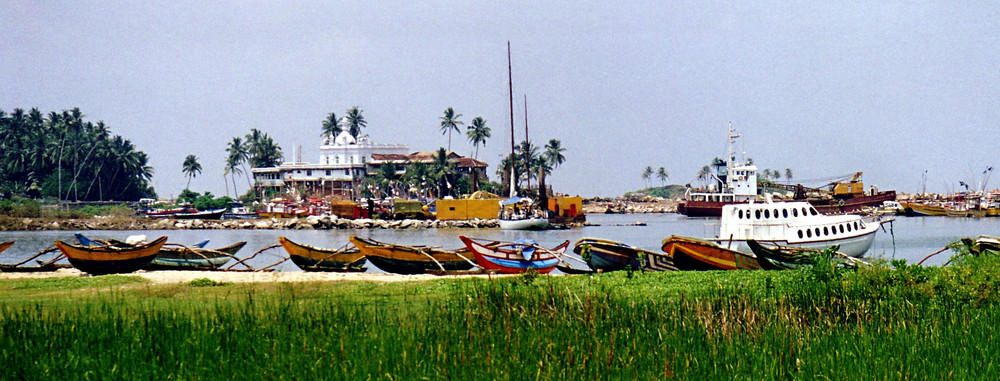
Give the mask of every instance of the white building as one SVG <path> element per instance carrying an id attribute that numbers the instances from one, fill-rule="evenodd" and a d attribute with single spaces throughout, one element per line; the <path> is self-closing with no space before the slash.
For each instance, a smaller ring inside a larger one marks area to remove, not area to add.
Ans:
<path id="1" fill-rule="evenodd" d="M 409 149 L 407 144 L 376 144 L 371 142 L 366 135 L 356 139 L 344 130 L 332 143 L 329 137 L 324 138 L 320 147 L 319 164 L 306 163 L 299 160 L 284 163 L 277 167 L 251 169 L 258 189 L 271 188 L 281 191 L 297 191 L 302 190 L 306 192 L 340 196 L 347 198 L 357 198 L 360 183 L 367 173 L 366 165 L 370 162 L 373 154 L 391 154 L 406 155 Z"/>

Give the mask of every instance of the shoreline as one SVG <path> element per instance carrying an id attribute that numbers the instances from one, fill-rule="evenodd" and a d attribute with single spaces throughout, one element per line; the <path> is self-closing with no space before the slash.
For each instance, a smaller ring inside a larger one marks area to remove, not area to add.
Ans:
<path id="1" fill-rule="evenodd" d="M 295 271 L 244 272 L 208 271 L 142 270 L 131 273 L 113 275 L 134 276 L 144 278 L 152 284 L 185 284 L 198 279 L 207 279 L 221 283 L 277 283 L 362 281 L 367 282 L 386 283 L 407 282 L 449 279 L 465 279 L 469 278 L 490 279 L 497 277 L 507 277 L 515 275 L 499 274 L 435 275 L 431 274 L 403 275 L 399 274 L 372 272 L 317 272 Z M 0 272 L 0 280 L 82 277 L 93 277 L 73 268 L 69 268 L 46 272 Z M 559 274 L 547 274 L 557 276 Z"/>

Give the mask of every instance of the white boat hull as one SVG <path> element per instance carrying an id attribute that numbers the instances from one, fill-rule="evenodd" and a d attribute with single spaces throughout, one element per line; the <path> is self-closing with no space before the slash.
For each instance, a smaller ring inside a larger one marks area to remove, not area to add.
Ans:
<path id="1" fill-rule="evenodd" d="M 530 218 L 528 219 L 515 219 L 517 220 L 501 219 L 498 220 L 500 229 L 507 230 L 542 230 L 548 228 L 548 220 L 544 218 Z"/>
<path id="2" fill-rule="evenodd" d="M 790 242 L 786 240 L 761 240 L 760 242 L 782 246 L 808 248 L 812 249 L 823 250 L 834 245 L 839 245 L 838 251 L 849 256 L 858 258 L 863 256 L 871 247 L 873 243 L 876 231 L 872 231 L 861 235 L 830 240 L 823 240 L 799 242 Z M 721 246 L 739 251 L 743 253 L 753 254 L 745 240 L 720 240 L 713 240 Z"/>

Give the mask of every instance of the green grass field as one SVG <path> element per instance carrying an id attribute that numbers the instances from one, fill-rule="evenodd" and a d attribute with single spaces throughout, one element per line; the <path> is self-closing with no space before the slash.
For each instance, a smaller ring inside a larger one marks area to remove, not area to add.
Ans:
<path id="1" fill-rule="evenodd" d="M 368 282 L 221 284 L 203 280 L 188 284 L 152 285 L 137 277 L 117 276 L 0 281 L 0 361 L 5 379 L 67 378 L 72 379 L 141 378 L 145 379 L 290 378 L 356 379 L 774 379 L 996 379 L 999 375 L 1000 341 L 995 337 L 1000 321 L 1000 258 L 970 258 L 947 268 L 924 268 L 897 263 L 853 271 L 822 264 L 807 270 L 779 272 L 756 271 L 647 273 L 617 273 L 588 276 L 523 276 L 494 279 L 446 279 L 424 282 L 381 284 Z"/>

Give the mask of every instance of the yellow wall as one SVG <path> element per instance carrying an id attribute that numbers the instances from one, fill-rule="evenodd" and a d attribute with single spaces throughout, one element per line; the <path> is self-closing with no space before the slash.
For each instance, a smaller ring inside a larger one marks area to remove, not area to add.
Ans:
<path id="1" fill-rule="evenodd" d="M 571 209 L 571 205 L 575 205 L 576 215 L 583 215 L 582 206 L 582 197 L 578 196 L 562 196 L 560 197 L 550 197 L 548 200 L 548 209 L 560 216 L 568 216 Z M 558 211 L 556 208 L 558 205 Z"/>
<path id="2" fill-rule="evenodd" d="M 484 199 L 480 200 L 458 199 L 438 199 L 436 208 L 437 220 L 468 220 L 476 218 L 483 219 L 490 219 L 497 218 L 500 208 L 498 199 Z"/>

